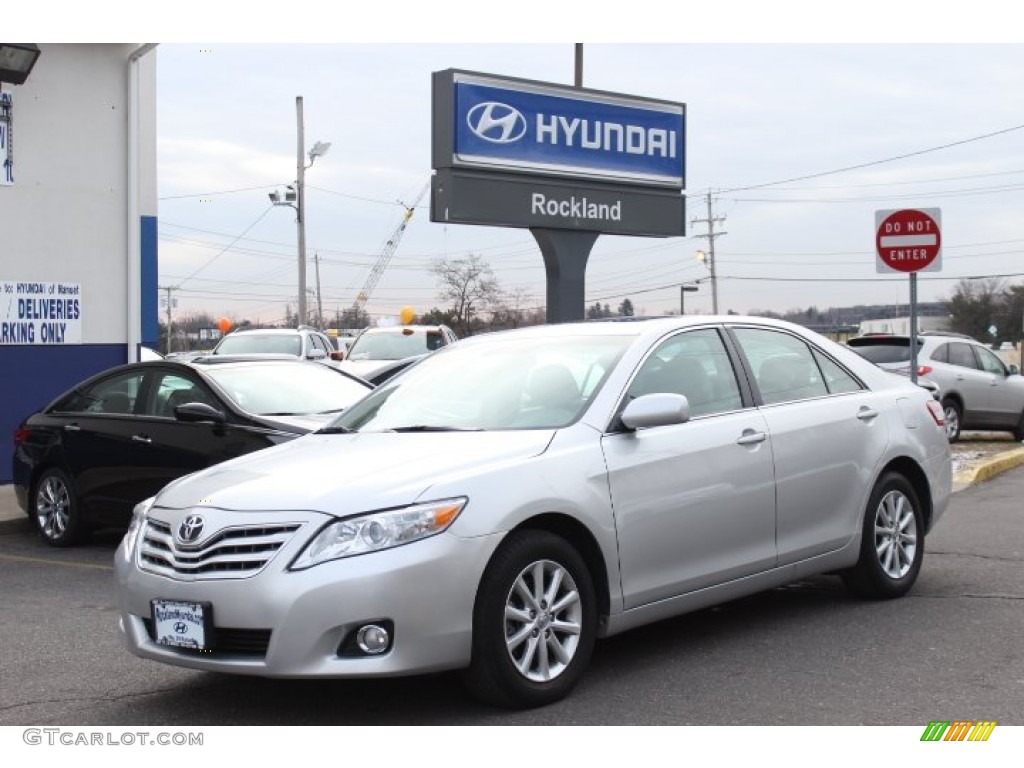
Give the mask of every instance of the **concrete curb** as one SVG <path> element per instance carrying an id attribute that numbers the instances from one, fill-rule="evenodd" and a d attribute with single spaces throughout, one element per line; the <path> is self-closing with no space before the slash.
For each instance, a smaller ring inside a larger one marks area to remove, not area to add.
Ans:
<path id="1" fill-rule="evenodd" d="M 957 474 L 953 480 L 954 492 L 964 489 L 988 480 L 1008 470 L 1024 464 L 1024 448 L 1018 448 L 1004 453 L 986 461 L 973 468 Z"/>

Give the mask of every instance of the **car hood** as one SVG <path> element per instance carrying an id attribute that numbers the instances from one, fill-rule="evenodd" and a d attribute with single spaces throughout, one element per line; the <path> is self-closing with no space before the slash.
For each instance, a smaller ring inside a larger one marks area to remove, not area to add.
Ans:
<path id="1" fill-rule="evenodd" d="M 172 482 L 156 497 L 155 506 L 167 509 L 184 509 L 201 505 L 237 511 L 310 510 L 339 516 L 414 503 L 434 484 L 451 481 L 461 475 L 473 475 L 505 463 L 515 463 L 544 452 L 554 433 L 553 430 L 485 432 L 314 434 L 222 463 Z"/>
<path id="2" fill-rule="evenodd" d="M 373 359 L 355 360 L 346 359 L 338 363 L 338 368 L 344 371 L 366 379 L 375 372 L 380 369 L 398 362 L 398 359 L 392 360 Z"/>

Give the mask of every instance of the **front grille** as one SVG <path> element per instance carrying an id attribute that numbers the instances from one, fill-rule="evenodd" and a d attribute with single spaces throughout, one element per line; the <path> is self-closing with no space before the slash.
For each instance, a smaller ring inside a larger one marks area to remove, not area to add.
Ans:
<path id="1" fill-rule="evenodd" d="M 191 580 L 244 578 L 257 574 L 288 541 L 302 523 L 269 525 L 237 526 L 225 528 L 197 546 L 184 546 L 176 542 L 169 524 L 150 517 L 142 533 L 139 551 L 139 566 L 144 570 L 166 576 Z"/>
<path id="2" fill-rule="evenodd" d="M 201 650 L 184 647 L 165 646 L 183 654 L 201 656 L 205 658 L 215 658 L 220 655 L 243 655 L 261 657 L 265 657 L 272 633 L 271 629 L 246 629 L 224 628 L 217 627 L 214 631 L 214 639 L 213 648 Z M 155 641 L 154 622 L 149 618 L 144 618 L 143 622 L 150 638 Z"/>

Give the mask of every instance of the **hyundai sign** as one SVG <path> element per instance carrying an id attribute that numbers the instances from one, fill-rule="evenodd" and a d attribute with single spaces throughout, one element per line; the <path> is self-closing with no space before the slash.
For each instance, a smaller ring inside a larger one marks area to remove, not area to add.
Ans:
<path id="1" fill-rule="evenodd" d="M 434 74 L 434 168 L 460 168 L 557 176 L 676 189 L 685 187 L 685 104 L 538 82 L 449 70 Z"/>

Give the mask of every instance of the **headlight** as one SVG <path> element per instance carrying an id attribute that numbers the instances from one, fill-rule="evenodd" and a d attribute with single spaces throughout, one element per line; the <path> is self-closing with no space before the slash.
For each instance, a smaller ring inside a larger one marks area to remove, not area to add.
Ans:
<path id="1" fill-rule="evenodd" d="M 152 507 L 155 497 L 151 497 L 135 505 L 129 527 L 123 539 L 123 551 L 126 561 L 131 562 L 133 555 L 137 539 L 149 510 Z"/>
<path id="2" fill-rule="evenodd" d="M 417 505 L 401 509 L 374 513 L 342 520 L 328 526 L 313 538 L 291 565 L 292 570 L 304 569 L 328 561 L 388 549 L 435 535 L 445 530 L 456 518 L 469 500 L 465 498 L 457 498 Z"/>

